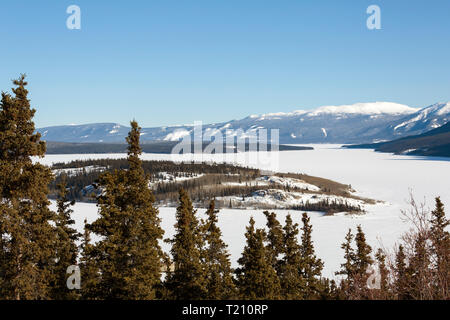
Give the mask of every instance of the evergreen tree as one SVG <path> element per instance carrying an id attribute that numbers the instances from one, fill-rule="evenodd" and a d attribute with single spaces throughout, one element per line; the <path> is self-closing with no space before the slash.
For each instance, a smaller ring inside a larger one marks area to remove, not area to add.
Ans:
<path id="1" fill-rule="evenodd" d="M 268 255 L 269 261 L 271 262 L 272 266 L 279 276 L 280 272 L 280 257 L 283 253 L 283 231 L 282 227 L 280 223 L 277 219 L 276 214 L 273 212 L 264 211 L 263 213 L 266 217 L 267 221 L 266 225 L 268 230 L 266 238 L 267 238 L 267 243 L 266 247 Z"/>
<path id="2" fill-rule="evenodd" d="M 406 259 L 406 255 L 404 251 L 404 246 L 400 245 L 396 254 L 395 264 L 394 271 L 395 278 L 394 283 L 394 288 L 396 296 L 398 300 L 404 300 L 411 299 L 410 290 L 409 288 L 411 283 L 411 279 L 410 270 L 407 264 Z"/>
<path id="3" fill-rule="evenodd" d="M 355 264 L 356 272 L 360 277 L 364 278 L 368 269 L 374 262 L 370 255 L 373 249 L 367 244 L 364 232 L 363 231 L 361 225 L 357 225 L 357 232 L 355 237 L 356 247 L 357 248 L 355 258 Z"/>
<path id="4" fill-rule="evenodd" d="M 353 287 L 350 291 L 352 295 L 352 299 L 369 299 L 370 292 L 368 286 L 367 287 L 368 282 L 367 282 L 370 275 L 368 272 L 369 268 L 374 262 L 371 256 L 372 248 L 367 244 L 365 235 L 360 224 L 357 227 L 357 232 L 355 236 L 356 248 L 355 256 L 354 265 L 355 272 L 353 276 Z"/>
<path id="5" fill-rule="evenodd" d="M 354 262 L 356 258 L 355 252 L 352 246 L 352 243 L 354 236 L 352 233 L 351 229 L 349 229 L 346 235 L 344 244 L 343 242 L 341 246 L 341 247 L 344 251 L 344 255 L 345 263 L 341 264 L 341 270 L 335 273 L 337 275 L 341 275 L 345 276 L 347 281 L 351 281 L 356 270 L 355 269 L 355 264 Z"/>
<path id="6" fill-rule="evenodd" d="M 419 232 L 414 240 L 414 248 L 412 256 L 410 257 L 409 266 L 411 274 L 410 282 L 411 280 L 410 291 L 414 299 L 424 300 L 433 299 L 432 278 L 432 274 L 430 268 L 431 261 L 430 260 L 430 254 L 427 242 L 428 242 L 426 236 Z"/>
<path id="7" fill-rule="evenodd" d="M 91 242 L 90 230 L 89 230 L 87 221 L 85 218 L 84 223 L 84 233 L 82 234 L 81 241 L 82 241 L 81 246 L 80 269 L 81 273 L 81 298 L 85 300 L 90 299 L 95 299 L 99 297 L 98 287 L 100 280 L 99 270 L 95 261 L 95 256 L 99 256 L 94 253 L 95 247 Z"/>
<path id="8" fill-rule="evenodd" d="M 203 252 L 203 260 L 205 264 L 207 272 L 207 298 L 213 300 L 221 300 L 234 298 L 235 293 L 235 287 L 233 281 L 231 265 L 229 255 L 227 251 L 227 246 L 221 238 L 222 234 L 220 229 L 217 224 L 218 222 L 217 214 L 219 211 L 215 209 L 215 201 L 211 200 L 207 211 L 206 212 L 208 218 L 203 227 L 204 241 L 206 246 Z"/>
<path id="9" fill-rule="evenodd" d="M 435 262 L 433 273 L 433 277 L 435 280 L 434 287 L 435 295 L 434 299 L 448 299 L 450 295 L 450 233 L 445 229 L 450 225 L 450 221 L 445 216 L 444 206 L 439 197 L 435 198 L 436 204 L 435 209 L 431 212 L 432 216 L 431 223 L 431 229 L 430 236 L 432 244 L 431 249 Z"/>
<path id="10" fill-rule="evenodd" d="M 55 229 L 50 223 L 56 216 L 48 208 L 49 202 L 47 198 L 48 186 L 52 179 L 52 174 L 49 168 L 38 163 L 33 163 L 31 157 L 43 157 L 46 149 L 45 142 L 40 141 L 40 134 L 35 132 L 35 127 L 32 119 L 36 111 L 31 108 L 24 74 L 18 80 L 12 81 L 16 87 L 12 89 L 14 96 L 3 92 L 0 107 L 0 231 L 2 235 L 0 254 L 0 277 L 2 281 L 0 291 L 0 297 L 4 299 L 50 299 L 49 283 L 56 258 L 55 249 Z"/>
<path id="11" fill-rule="evenodd" d="M 202 251 L 204 247 L 204 243 L 200 225 L 191 201 L 187 193 L 182 188 L 179 193 L 179 205 L 176 211 L 177 222 L 174 227 L 176 231 L 174 237 L 169 241 L 172 245 L 171 253 L 175 270 L 167 275 L 166 286 L 170 293 L 170 298 L 178 300 L 194 300 L 205 299 L 208 294 L 206 268 L 202 260 Z"/>
<path id="12" fill-rule="evenodd" d="M 141 129 L 136 122 L 131 121 L 131 130 L 127 138 L 128 146 L 128 170 L 117 170 L 111 173 L 107 172 L 100 177 L 99 182 L 104 192 L 99 198 L 98 202 L 100 218 L 87 227 L 92 231 L 102 237 L 93 250 L 101 277 L 99 285 L 99 298 L 108 299 L 155 299 L 155 287 L 159 285 L 161 277 L 162 259 L 162 252 L 159 242 L 163 235 L 157 210 L 154 206 L 155 199 L 149 186 L 149 176 L 145 175 L 140 158 L 141 150 L 139 142 Z"/>
<path id="13" fill-rule="evenodd" d="M 267 250 L 264 243 L 266 237 L 264 231 L 260 229 L 255 229 L 255 221 L 251 217 L 250 224 L 247 228 L 246 237 L 246 244 L 241 257 L 238 262 L 241 267 L 236 270 L 238 288 L 242 299 L 248 299 L 252 300 L 259 299 L 266 299 L 270 300 L 279 299 L 281 290 L 280 286 L 280 282 L 274 269 L 271 264 Z"/>
<path id="14" fill-rule="evenodd" d="M 378 250 L 375 256 L 378 264 L 378 270 L 380 277 L 380 288 L 378 291 L 377 296 L 378 298 L 386 300 L 386 299 L 390 298 L 389 285 L 388 277 L 389 273 L 389 271 L 386 265 L 386 256 L 383 251 L 382 249 L 378 249 Z"/>
<path id="15" fill-rule="evenodd" d="M 356 269 L 355 264 L 356 254 L 352 246 L 352 242 L 354 237 L 350 228 L 345 237 L 345 242 L 341 244 L 341 247 L 344 251 L 344 256 L 345 262 L 341 266 L 341 270 L 335 273 L 336 275 L 340 275 L 344 276 L 340 284 L 340 291 L 344 299 L 348 299 L 353 293 L 354 283 L 356 273 Z"/>
<path id="16" fill-rule="evenodd" d="M 76 242 L 79 238 L 79 234 L 72 226 L 76 223 L 71 217 L 72 212 L 74 211 L 69 208 L 74 205 L 76 201 L 69 201 L 67 197 L 68 191 L 66 187 L 66 180 L 64 176 L 62 181 L 58 186 L 59 190 L 57 203 L 56 228 L 56 233 L 57 237 L 56 246 L 57 261 L 54 270 L 54 282 L 52 285 L 52 298 L 59 300 L 69 300 L 78 298 L 78 294 L 73 290 L 68 290 L 66 281 L 69 275 L 66 273 L 67 269 L 70 265 L 77 265 L 77 260 L 78 250 Z"/>
<path id="17" fill-rule="evenodd" d="M 306 281 L 306 283 L 304 295 L 304 299 L 314 299 L 320 297 L 321 286 L 321 282 L 320 280 L 323 267 L 323 263 L 320 259 L 316 257 L 314 248 L 312 240 L 312 226 L 310 223 L 310 219 L 307 214 L 308 213 L 303 213 L 302 218 L 303 225 L 302 229 L 301 244 L 300 248 L 301 256 L 301 272 L 302 276 Z"/>
<path id="18" fill-rule="evenodd" d="M 282 298 L 290 300 L 303 299 L 306 285 L 306 281 L 301 273 L 302 257 L 297 237 L 299 233 L 298 224 L 294 224 L 290 215 L 288 214 L 286 218 L 285 225 L 283 228 L 283 252 L 284 254 L 281 260 L 280 267 L 280 274 L 281 294 Z"/>

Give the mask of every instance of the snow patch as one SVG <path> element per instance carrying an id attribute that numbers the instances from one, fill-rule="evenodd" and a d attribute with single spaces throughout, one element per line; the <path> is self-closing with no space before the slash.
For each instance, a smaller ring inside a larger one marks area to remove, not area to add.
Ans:
<path id="1" fill-rule="evenodd" d="M 186 130 L 177 130 L 173 132 L 168 134 L 163 140 L 168 141 L 177 141 L 190 134 L 190 131 Z"/>

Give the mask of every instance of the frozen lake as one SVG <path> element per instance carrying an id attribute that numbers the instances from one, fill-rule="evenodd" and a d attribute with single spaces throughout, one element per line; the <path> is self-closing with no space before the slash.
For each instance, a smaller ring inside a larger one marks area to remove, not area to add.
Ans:
<path id="1" fill-rule="evenodd" d="M 434 197 L 440 196 L 447 208 L 447 215 L 450 215 L 450 159 L 391 155 L 370 150 L 343 149 L 338 145 L 311 145 L 316 149 L 309 151 L 285 151 L 277 153 L 278 159 L 273 158 L 274 154 L 268 155 L 263 160 L 271 159 L 270 164 L 266 161 L 248 162 L 250 157 L 259 155 L 250 153 L 243 155 L 223 155 L 217 154 L 202 156 L 201 160 L 220 162 L 225 161 L 258 167 L 262 169 L 276 169 L 282 172 L 299 172 L 331 179 L 343 183 L 352 185 L 359 195 L 385 201 L 385 203 L 366 207 L 368 211 L 367 215 L 356 217 L 343 215 L 323 216 L 318 213 L 310 213 L 313 226 L 313 235 L 318 256 L 325 261 L 324 276 L 332 276 L 342 262 L 343 253 L 340 246 L 349 227 L 353 228 L 361 224 L 370 244 L 375 248 L 382 246 L 389 248 L 393 246 L 403 231 L 409 227 L 401 221 L 401 210 L 409 208 L 406 202 L 411 190 L 417 201 L 425 201 L 429 207 L 433 207 Z M 224 209 L 219 216 L 219 223 L 226 241 L 229 245 L 233 263 L 238 259 L 245 243 L 244 234 L 249 219 L 252 215 L 260 227 L 266 223 L 261 211 Z M 102 154 L 84 155 L 49 155 L 39 161 L 48 164 L 78 159 L 113 158 L 124 158 L 125 154 Z M 96 205 L 80 203 L 76 205 L 74 217 L 80 229 L 85 216 L 90 222 L 96 218 Z M 160 208 L 160 214 L 166 238 L 172 236 L 175 208 Z M 172 155 L 156 154 L 143 154 L 142 158 L 148 160 L 190 160 L 179 156 L 174 159 Z M 301 223 L 300 219 L 301 213 L 290 211 L 297 223 Z M 283 222 L 288 210 L 278 210 L 279 217 Z M 200 159 L 201 155 L 195 155 L 195 159 Z"/>

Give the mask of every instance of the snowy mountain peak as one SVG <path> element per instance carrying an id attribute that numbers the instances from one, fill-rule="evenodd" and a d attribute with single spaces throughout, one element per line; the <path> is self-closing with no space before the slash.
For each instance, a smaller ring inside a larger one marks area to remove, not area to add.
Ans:
<path id="1" fill-rule="evenodd" d="M 420 112 L 426 115 L 431 114 L 442 115 L 449 114 L 450 112 L 450 102 L 445 102 L 447 103 L 437 103 L 424 108 L 420 110 Z"/>
<path id="2" fill-rule="evenodd" d="M 409 107 L 409 106 L 401 104 L 389 102 L 371 102 L 367 103 L 358 103 L 350 105 L 324 106 L 310 110 L 297 110 L 285 113 L 286 112 L 271 113 L 263 114 L 259 116 L 253 115 L 249 117 L 253 119 L 258 118 L 258 120 L 262 120 L 285 117 L 303 115 L 311 117 L 320 115 L 333 114 L 343 114 L 366 115 L 378 115 L 382 114 L 389 115 L 408 115 L 419 111 L 419 109 Z"/>
<path id="3" fill-rule="evenodd" d="M 419 111 L 406 118 L 395 126 L 393 130 L 394 130 L 396 134 L 404 134 L 404 131 L 406 131 L 410 134 L 419 134 L 439 127 L 450 121 L 450 103 L 438 103 L 434 104 L 419 110 Z"/>
<path id="4" fill-rule="evenodd" d="M 358 103 L 350 105 L 330 106 L 324 106 L 316 109 L 309 113 L 309 115 L 314 116 L 321 114 L 360 114 L 367 115 L 390 114 L 398 115 L 401 114 L 411 114 L 418 111 L 418 109 L 412 108 L 406 105 L 389 102 L 370 102 L 368 103 Z"/>

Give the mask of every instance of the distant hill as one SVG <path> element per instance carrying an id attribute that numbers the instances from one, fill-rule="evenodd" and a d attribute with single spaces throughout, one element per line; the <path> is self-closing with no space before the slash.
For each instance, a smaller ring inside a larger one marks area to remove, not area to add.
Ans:
<path id="1" fill-rule="evenodd" d="M 374 149 L 375 151 L 392 153 L 397 154 L 416 155 L 429 156 L 450 157 L 450 121 L 444 125 L 440 127 L 419 135 L 411 136 L 387 142 L 346 146 L 348 148 L 367 148 Z"/>
<path id="2" fill-rule="evenodd" d="M 47 141 L 47 147 L 46 154 L 95 154 L 118 153 L 126 153 L 128 145 L 124 143 L 77 143 L 57 142 Z M 173 148 L 179 143 L 175 141 L 154 141 L 152 142 L 146 142 L 141 144 L 142 151 L 145 153 L 151 153 L 168 154 L 172 153 Z M 278 149 L 280 151 L 307 150 L 313 150 L 313 147 L 308 147 L 284 145 L 274 146 L 274 150 Z M 259 150 L 257 146 L 247 144 L 241 148 L 245 147 L 245 151 L 252 150 Z M 192 144 L 183 152 L 194 152 L 194 145 Z M 269 144 L 267 147 L 267 151 L 271 151 L 273 147 Z M 237 150 L 236 146 L 231 146 L 233 153 Z M 203 151 L 209 144 L 204 142 L 203 147 Z M 224 144 L 221 149 L 225 151 L 226 145 Z M 217 150 L 221 150 L 217 144 Z M 226 153 L 230 153 L 229 149 Z"/>
<path id="3" fill-rule="evenodd" d="M 400 104 L 388 102 L 372 102 L 349 105 L 333 106 L 326 106 L 310 110 L 300 110 L 289 112 L 270 113 L 259 115 L 251 115 L 243 119 L 211 124 L 203 124 L 203 140 L 211 140 L 211 137 L 220 132 L 223 137 L 232 138 L 238 138 L 247 137 L 261 129 L 266 129 L 269 135 L 271 129 L 279 129 L 279 143 L 284 144 L 326 143 L 350 144 L 369 143 L 391 140 L 411 135 L 417 135 L 438 127 L 450 121 L 450 103 L 439 103 L 420 109 L 413 108 Z M 124 143 L 130 127 L 115 123 L 96 123 L 92 124 L 57 126 L 38 129 L 42 136 L 42 140 L 58 142 L 89 143 Z M 141 132 L 141 141 L 178 141 L 188 136 L 193 137 L 194 129 L 193 125 L 182 125 L 180 126 L 167 126 L 148 128 L 143 128 Z"/>

